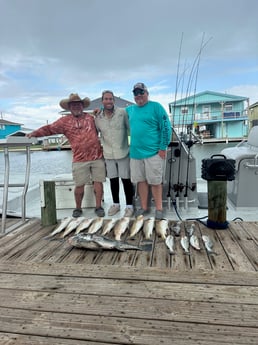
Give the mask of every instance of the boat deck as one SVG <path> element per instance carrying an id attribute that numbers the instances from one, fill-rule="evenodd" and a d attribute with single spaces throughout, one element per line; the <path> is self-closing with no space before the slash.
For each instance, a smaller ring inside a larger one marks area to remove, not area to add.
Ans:
<path id="1" fill-rule="evenodd" d="M 213 230 L 196 221 L 196 232 L 199 238 L 202 234 L 208 234 L 213 240 L 216 254 L 208 255 L 202 244 L 201 251 L 190 248 L 190 255 L 184 255 L 177 236 L 175 254 L 170 256 L 163 240 L 154 233 L 152 251 L 90 251 L 69 246 L 66 241 L 45 240 L 55 226 L 42 227 L 38 218 L 29 220 L 18 228 L 0 237 L 0 344 L 44 345 L 49 344 L 61 345 L 148 344 L 209 345 L 214 344 L 258 344 L 258 327 L 257 323 L 258 307 L 258 222 L 230 222 L 228 230 Z M 132 242 L 139 245 L 143 240 L 141 231 Z M 16 219 L 8 219 L 8 227 L 16 222 Z M 183 222 L 181 231 L 183 232 L 187 222 Z"/>

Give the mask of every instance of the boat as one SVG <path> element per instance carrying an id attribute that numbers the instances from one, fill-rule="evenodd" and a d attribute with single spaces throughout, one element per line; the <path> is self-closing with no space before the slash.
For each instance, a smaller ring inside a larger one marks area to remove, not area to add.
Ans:
<path id="1" fill-rule="evenodd" d="M 202 145 L 192 133 L 183 140 L 174 132 L 168 148 L 164 174 L 163 191 L 163 200 L 164 216 L 170 219 L 180 220 L 193 219 L 206 221 L 209 215 L 209 202 L 208 187 L 211 182 L 204 178 L 197 178 L 196 169 L 196 160 L 191 149 L 193 145 Z M 257 220 L 257 207 L 258 203 L 257 192 L 258 185 L 257 180 L 257 166 L 258 148 L 257 139 L 258 125 L 251 130 L 247 140 L 240 143 L 234 147 L 226 149 L 218 153 L 219 163 L 223 169 L 224 159 L 227 164 L 230 160 L 236 161 L 236 172 L 234 178 L 229 181 L 219 181 L 226 184 L 227 200 L 224 211 L 226 219 L 222 222 L 226 224 L 235 218 L 251 221 Z M 44 199 L 44 182 L 49 181 L 53 183 L 55 188 L 56 220 L 61 219 L 71 214 L 74 207 L 74 198 L 73 194 L 74 186 L 71 174 L 60 174 L 50 178 L 41 179 L 29 189 L 9 200 L 7 204 L 2 206 L 2 212 L 7 213 L 2 218 L 2 228 L 4 228 L 4 217 L 21 217 L 21 219 L 36 217 L 42 217 L 42 210 L 49 201 Z M 85 195 L 83 203 L 83 212 L 85 216 L 94 217 L 95 198 L 92 185 L 87 185 L 85 189 Z M 103 205 L 106 210 L 112 203 L 108 180 L 104 185 L 104 192 Z M 24 145 L 26 138 L 18 139 L 12 138 L 12 143 L 1 143 L 2 146 Z M 150 196 L 149 202 L 150 210 L 154 214 L 154 203 Z M 135 206 L 139 207 L 139 199 L 136 187 L 135 200 Z M 212 157 L 210 164 L 218 164 L 217 158 Z M 123 206 L 116 217 L 123 217 Z M 121 194 L 121 204 L 125 202 Z M 33 144 L 28 142 L 26 148 Z M 216 181 L 216 175 L 212 179 Z M 27 165 L 29 161 L 27 156 Z"/>

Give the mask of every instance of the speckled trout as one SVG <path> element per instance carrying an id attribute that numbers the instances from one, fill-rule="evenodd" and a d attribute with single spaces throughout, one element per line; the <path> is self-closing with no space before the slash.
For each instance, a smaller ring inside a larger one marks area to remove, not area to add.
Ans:
<path id="1" fill-rule="evenodd" d="M 69 244 L 73 246 L 78 248 L 82 248 L 94 250 L 98 249 L 113 250 L 123 251 L 128 250 L 143 250 L 142 248 L 125 242 L 113 240 L 106 237 L 94 234 L 85 233 L 81 233 L 71 237 L 67 240 Z"/>

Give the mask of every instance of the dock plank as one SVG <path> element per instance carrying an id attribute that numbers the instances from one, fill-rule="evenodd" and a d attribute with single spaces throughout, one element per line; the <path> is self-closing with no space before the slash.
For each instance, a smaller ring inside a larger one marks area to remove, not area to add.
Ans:
<path id="1" fill-rule="evenodd" d="M 258 329 L 254 327 L 244 327 L 207 324 L 196 323 L 162 321 L 155 319 L 145 319 L 145 320 L 123 317 L 101 316 L 67 313 L 62 313 L 4 308 L 0 308 L 1 318 L 1 329 L 5 332 L 36 335 L 41 336 L 94 341 L 121 344 L 139 344 L 143 345 L 156 344 L 171 344 L 171 343 L 184 340 L 184 344 L 191 344 L 209 339 L 215 339 L 216 344 L 226 343 L 230 344 L 255 344 L 258 338 Z"/>
<path id="2" fill-rule="evenodd" d="M 227 303 L 227 309 L 225 310 L 224 303 L 201 301 L 190 301 L 175 299 L 166 299 L 135 297 L 98 295 L 100 296 L 88 295 L 86 290 L 78 294 L 72 293 L 55 293 L 43 290 L 12 290 L 12 297 L 7 289 L 0 289 L 0 307 L 16 309 L 17 308 L 31 310 L 38 310 L 50 312 L 75 313 L 77 314 L 111 316 L 124 317 L 141 319 L 150 319 L 155 317 L 156 319 L 180 322 L 188 322 L 195 323 L 197 319 L 199 324 L 208 322 L 213 324 L 234 325 L 246 327 L 257 327 L 257 322 L 256 318 L 258 310 L 258 304 L 254 305 L 239 303 Z"/>
<path id="3" fill-rule="evenodd" d="M 165 243 L 154 234 L 151 251 L 90 251 L 72 247 L 65 241 L 48 241 L 43 238 L 54 229 L 42 227 L 39 220 L 31 220 L 18 231 L 14 230 L 0 238 L 0 343 L 7 344 L 37 345 L 56 344 L 68 345 L 146 344 L 181 345 L 258 344 L 258 327 L 257 323 L 258 307 L 257 239 L 258 223 L 231 222 L 227 230 L 208 229 L 203 223 L 196 223 L 196 234 L 200 240 L 203 233 L 209 235 L 214 242 L 214 249 L 219 255 L 208 255 L 201 241 L 201 252 L 190 248 L 190 255 L 184 255 L 179 242 L 180 237 L 176 237 L 176 255 L 169 255 Z M 131 243 L 140 245 L 144 243 L 142 230 Z M 128 233 L 123 236 L 123 240 L 127 239 Z M 182 229 L 188 225 L 183 222 Z"/>

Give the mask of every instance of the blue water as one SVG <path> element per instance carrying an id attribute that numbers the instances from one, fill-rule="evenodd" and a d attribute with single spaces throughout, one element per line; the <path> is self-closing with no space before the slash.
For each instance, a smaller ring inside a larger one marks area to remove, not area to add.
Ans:
<path id="1" fill-rule="evenodd" d="M 34 177 L 34 180 L 37 176 L 44 175 L 48 175 L 53 176 L 61 174 L 70 174 L 72 170 L 72 154 L 70 150 L 65 150 L 61 151 L 31 151 L 31 166 L 30 175 Z M 226 147 L 231 147 L 237 145 L 234 143 L 220 143 L 216 144 L 212 143 L 213 144 L 206 144 L 202 145 L 198 144 L 194 145 L 190 150 L 196 160 L 196 172 L 197 178 L 201 176 L 202 159 L 210 158 L 213 154 L 220 154 L 221 150 Z M 15 174 L 24 174 L 26 165 L 26 157 L 24 153 L 18 152 L 10 152 L 9 156 L 10 164 L 10 175 Z M 0 156 L 0 176 L 2 177 L 4 173 L 4 155 L 1 151 Z"/>
<path id="2" fill-rule="evenodd" d="M 71 173 L 72 169 L 72 155 L 70 150 L 66 150 L 62 151 L 31 151 L 31 167 L 30 171 L 31 175 L 44 174 L 54 175 L 66 173 Z M 9 152 L 10 170 L 10 174 L 21 174 L 25 172 L 26 164 L 26 155 L 21 152 Z M 4 174 L 4 156 L 2 152 L 0 154 L 0 174 Z"/>

